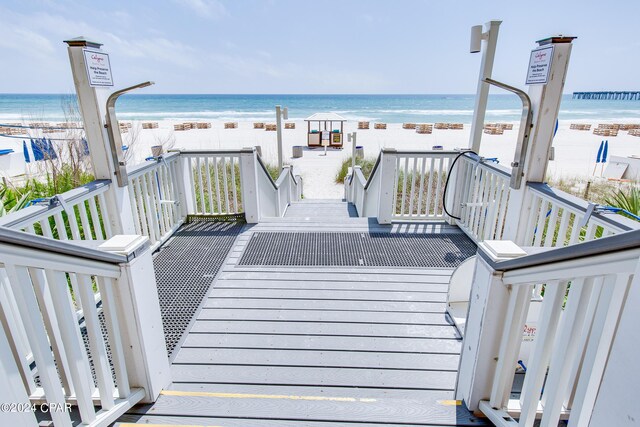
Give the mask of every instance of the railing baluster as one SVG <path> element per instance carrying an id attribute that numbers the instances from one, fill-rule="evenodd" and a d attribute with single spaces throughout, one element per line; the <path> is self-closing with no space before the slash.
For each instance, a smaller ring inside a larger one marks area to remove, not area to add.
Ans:
<path id="1" fill-rule="evenodd" d="M 221 194 L 219 176 L 218 168 L 219 166 L 219 157 L 215 156 L 214 159 L 214 176 L 216 192 L 217 204 L 217 209 L 213 213 L 221 214 L 223 212 Z"/>
<path id="2" fill-rule="evenodd" d="M 106 351 L 105 344 L 105 340 L 100 327 L 100 320 L 97 309 L 92 288 L 92 281 L 90 277 L 85 275 L 77 275 L 79 285 L 78 289 L 82 303 L 85 325 L 89 339 L 89 344 L 99 391 L 102 409 L 112 409 L 114 405 L 114 385 L 109 362 Z"/>
<path id="3" fill-rule="evenodd" d="M 544 247 L 550 247 L 555 246 L 554 242 L 558 215 L 558 205 L 553 204 L 551 209 L 551 213 L 548 220 L 544 242 Z"/>
<path id="4" fill-rule="evenodd" d="M 54 219 L 59 240 L 68 240 L 68 237 L 65 224 L 64 219 L 61 213 L 57 213 L 54 215 Z"/>
<path id="5" fill-rule="evenodd" d="M 201 157 L 196 157 L 196 166 L 198 181 L 197 185 L 199 190 L 200 200 L 200 214 L 206 214 L 203 185 L 202 172 Z"/>
<path id="6" fill-rule="evenodd" d="M 68 220 L 73 240 L 81 240 L 81 236 L 79 230 L 77 217 L 75 211 L 75 206 L 70 206 L 69 209 L 65 210 L 67 214 L 67 220 Z"/>
<path id="7" fill-rule="evenodd" d="M 51 227 L 49 221 L 49 217 L 48 217 L 39 221 L 40 226 L 42 231 L 42 235 L 45 237 L 49 238 L 53 238 L 53 235 Z"/>
<path id="8" fill-rule="evenodd" d="M 87 208 L 84 201 L 80 201 L 76 206 L 77 206 L 83 230 L 84 240 L 94 240 L 92 234 L 92 230 L 90 226 L 87 214 Z"/>
<path id="9" fill-rule="evenodd" d="M 105 198 L 104 193 L 100 193 L 98 196 L 99 207 L 102 218 L 102 223 L 104 227 L 105 234 L 105 238 L 108 239 L 112 237 L 113 235 L 111 227 L 111 223 L 109 217 L 109 209 L 107 206 Z"/>
<path id="10" fill-rule="evenodd" d="M 235 213 L 239 213 L 238 205 L 237 200 L 237 188 L 235 168 L 235 161 L 236 157 L 231 155 L 230 159 L 231 169 L 231 182 L 233 198 L 233 208 L 232 212 Z"/>
<path id="11" fill-rule="evenodd" d="M 230 213 L 229 202 L 229 193 L 227 175 L 227 160 L 226 156 L 222 156 L 222 167 L 223 165 L 222 171 L 223 187 L 224 195 L 225 209 L 224 213 Z"/>
<path id="12" fill-rule="evenodd" d="M 160 241 L 167 231 L 166 229 L 165 218 L 162 211 L 162 207 L 160 190 L 158 181 L 159 179 L 157 172 L 152 170 L 147 174 L 150 187 L 150 194 L 154 209 L 154 218 L 156 222 L 157 226 L 158 236 L 158 241 Z"/>
<path id="13" fill-rule="evenodd" d="M 213 203 L 213 195 L 211 183 L 211 172 L 209 162 L 209 158 L 208 156 L 204 158 L 205 166 L 206 178 L 208 193 L 209 209 L 209 213 L 213 213 L 214 212 Z"/>
<path id="14" fill-rule="evenodd" d="M 103 303 L 104 316 L 108 334 L 114 371 L 115 373 L 119 398 L 126 398 L 130 393 L 130 388 L 127 371 L 122 342 L 120 338 L 122 336 L 119 321 L 119 315 L 117 309 L 117 304 L 113 292 L 113 279 L 100 277 L 98 283 Z"/>
<path id="15" fill-rule="evenodd" d="M 148 235 L 152 243 L 154 243 L 159 240 L 160 236 L 156 233 L 156 218 L 154 214 L 155 213 L 151 201 L 151 197 L 149 193 L 147 177 L 145 173 L 139 177 L 139 184 L 141 189 L 142 199 L 144 204 L 146 215 L 146 227 L 148 231 Z"/>
<path id="16" fill-rule="evenodd" d="M 415 185 L 416 179 L 420 179 L 417 173 L 417 162 L 418 158 L 417 156 L 413 158 L 412 176 L 409 200 L 409 209 L 408 213 L 409 217 L 415 216 L 414 215 L 413 211 L 414 205 Z"/>
<path id="17" fill-rule="evenodd" d="M 443 212 L 441 208 L 442 202 L 440 195 L 442 188 L 444 184 L 444 168 L 445 158 L 440 156 L 439 161 L 436 191 L 435 195 L 434 204 L 433 216 L 438 218 L 443 216 Z"/>
<path id="18" fill-rule="evenodd" d="M 432 212 L 431 209 L 433 189 L 434 182 L 435 168 L 435 158 L 431 157 L 430 165 L 429 170 L 429 177 L 427 185 L 428 185 L 425 212 L 426 217 L 431 216 Z"/>
<path id="19" fill-rule="evenodd" d="M 418 195 L 417 207 L 417 211 L 416 215 L 419 217 L 421 216 L 423 197 L 424 188 L 425 180 L 426 176 L 425 175 L 426 163 L 427 159 L 424 155 L 421 158 L 421 171 L 419 177 L 420 183 Z M 425 216 L 428 216 L 426 212 L 425 211 Z"/>
<path id="20" fill-rule="evenodd" d="M 95 389 L 92 377 L 88 358 L 78 325 L 76 314 L 67 285 L 67 277 L 65 272 L 46 270 L 45 274 L 49 283 L 52 301 L 57 315 L 60 329 L 61 339 L 70 362 L 70 373 L 74 386 L 79 412 L 84 423 L 89 423 L 95 420 L 95 413 L 92 398 Z"/>
<path id="21" fill-rule="evenodd" d="M 93 226 L 93 230 L 96 238 L 96 240 L 105 240 L 106 238 L 103 233 L 100 219 L 97 208 L 95 197 L 91 197 L 88 199 L 89 209 Z"/>
<path id="22" fill-rule="evenodd" d="M 409 159 L 406 155 L 405 157 L 403 157 L 404 161 L 404 165 L 403 180 L 401 196 L 401 203 L 399 215 L 404 216 L 405 203 L 406 195 L 407 180 L 408 172 L 408 167 Z"/>
<path id="23" fill-rule="evenodd" d="M 136 199 L 136 195 L 137 191 L 135 184 L 136 178 L 131 178 L 130 181 L 128 194 L 129 194 L 130 203 L 132 211 L 134 225 L 136 233 L 142 235 L 146 235 L 142 230 L 141 221 L 139 213 L 141 208 Z"/>

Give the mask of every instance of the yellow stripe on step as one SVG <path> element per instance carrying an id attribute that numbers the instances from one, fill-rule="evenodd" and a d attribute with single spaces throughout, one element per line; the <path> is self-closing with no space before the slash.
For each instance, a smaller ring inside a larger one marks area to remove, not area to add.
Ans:
<path id="1" fill-rule="evenodd" d="M 164 390 L 159 394 L 169 396 L 187 396 L 204 397 L 227 398 L 250 399 L 275 399 L 294 400 L 317 401 L 353 402 L 362 402 L 367 403 L 376 401 L 376 399 L 366 398 L 339 397 L 319 396 L 277 395 L 253 394 L 229 393 L 205 392 L 174 391 L 172 390 Z"/>
<path id="2" fill-rule="evenodd" d="M 461 400 L 438 400 L 437 402 L 442 405 L 447 406 L 459 406 L 463 403 L 462 402 Z"/>

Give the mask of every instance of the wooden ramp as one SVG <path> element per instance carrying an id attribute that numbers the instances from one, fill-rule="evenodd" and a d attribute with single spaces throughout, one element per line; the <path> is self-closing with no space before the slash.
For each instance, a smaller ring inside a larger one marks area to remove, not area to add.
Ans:
<path id="1" fill-rule="evenodd" d="M 125 424 L 248 426 L 407 426 L 491 425 L 474 416 L 453 399 L 461 342 L 445 313 L 447 285 L 452 269 L 358 267 L 256 266 L 238 265 L 253 234 L 257 232 L 326 231 L 363 232 L 374 228 L 376 232 L 399 233 L 459 233 L 457 229 L 441 225 L 403 226 L 380 226 L 362 218 L 350 218 L 348 206 L 324 201 L 304 203 L 289 210 L 290 216 L 247 227 L 238 237 L 203 306 L 172 364 L 173 383 L 152 406 L 138 407 L 119 421 Z M 310 217 L 310 208 L 323 215 Z"/>

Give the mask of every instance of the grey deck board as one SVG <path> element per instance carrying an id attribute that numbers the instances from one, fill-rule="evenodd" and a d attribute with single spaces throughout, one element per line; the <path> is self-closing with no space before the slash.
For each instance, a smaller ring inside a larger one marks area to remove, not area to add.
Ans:
<path id="1" fill-rule="evenodd" d="M 362 281 L 371 282 L 393 282 L 416 283 L 425 283 L 425 276 L 397 274 L 387 274 L 367 273 L 365 268 L 359 273 L 334 273 L 332 272 L 320 273 L 286 271 L 267 270 L 253 271 L 237 271 L 226 269 L 218 276 L 219 279 L 234 280 L 232 279 L 245 280 L 285 280 L 308 281 L 349 281 L 358 282 Z M 442 271 L 441 276 L 450 276 L 451 270 L 447 272 Z"/>
<path id="2" fill-rule="evenodd" d="M 400 292 L 413 292 L 417 293 L 428 292 L 447 292 L 449 278 L 445 276 L 432 276 L 432 283 L 381 282 L 362 282 L 340 281 L 317 281 L 301 283 L 297 281 L 275 280 L 263 280 L 259 281 L 251 280 L 229 280 L 225 279 L 219 280 L 214 285 L 216 289 L 282 289 L 349 290 L 387 291 Z"/>
<path id="3" fill-rule="evenodd" d="M 311 232 L 410 233 L 414 234 L 461 233 L 457 228 L 441 223 L 379 225 L 370 219 L 349 217 L 349 207 L 338 201 L 327 201 L 307 201 L 289 207 L 285 218 L 268 219 L 256 225 L 245 226 L 213 282 L 209 294 L 172 362 L 172 383 L 153 405 L 138 406 L 119 421 L 164 425 L 199 425 L 275 427 L 404 426 L 488 425 L 485 421 L 474 417 L 465 407 L 451 404 L 462 343 L 445 312 L 445 300 L 452 268 L 389 267 L 244 266 L 237 265 L 255 232 Z"/>
<path id="4" fill-rule="evenodd" d="M 420 293 L 408 292 L 382 291 L 356 290 L 290 289 L 226 289 L 218 287 L 215 294 L 215 298 L 235 298 L 239 299 L 248 298 L 292 299 L 335 300 L 355 300 L 378 301 L 405 301 L 428 302 L 446 302 L 446 292 L 424 292 Z"/>
<path id="5" fill-rule="evenodd" d="M 173 416 L 135 415 L 129 414 L 124 416 L 119 420 L 123 423 L 134 423 L 145 424 L 166 425 L 174 427 L 179 426 L 189 426 L 236 427 L 299 427 L 301 422 L 297 420 L 292 421 L 260 419 L 252 418 L 250 420 L 237 418 L 187 417 Z M 342 422 L 312 421 L 305 420 L 303 425 L 307 427 L 343 427 L 346 425 Z M 395 424 L 385 423 L 384 425 L 388 427 L 420 427 L 425 424 Z M 358 423 L 356 427 L 380 427 L 380 424 L 362 423 Z M 431 423 L 430 426 L 437 427 L 446 427 L 442 424 L 438 426 Z"/>
<path id="6" fill-rule="evenodd" d="M 354 312 L 350 310 L 334 311 L 329 310 L 319 311 L 260 309 L 240 309 L 204 308 L 199 314 L 198 319 L 205 320 L 232 320 L 236 321 L 255 320 L 287 322 L 291 321 L 308 322 L 333 322 L 342 323 L 346 322 L 376 324 L 411 324 L 434 325 L 446 325 L 450 324 L 444 313 L 399 313 L 379 311 L 366 311 Z"/>
<path id="7" fill-rule="evenodd" d="M 283 334 L 341 336 L 369 336 L 386 337 L 441 338 L 458 339 L 458 334 L 448 325 L 400 325 L 349 323 L 289 322 L 249 321 L 240 322 L 232 321 L 201 321 L 194 324 L 191 333 L 241 333 L 264 334 Z"/>
<path id="8" fill-rule="evenodd" d="M 321 421 L 349 423 L 367 422 L 384 423 L 395 423 L 401 420 L 405 424 L 427 425 L 425 419 L 432 425 L 479 425 L 475 418 L 466 411 L 462 411 L 460 406 L 444 405 L 434 401 L 394 399 L 374 399 L 370 401 L 323 401 L 280 399 L 225 398 L 206 396 L 168 396 L 162 395 L 146 415 L 178 415 L 196 417 L 244 418 L 247 426 L 251 419 L 264 419 L 296 421 L 303 425 L 308 421 Z"/>
<path id="9" fill-rule="evenodd" d="M 274 350 L 256 349 L 249 351 L 242 349 L 182 348 L 173 362 L 179 364 L 243 365 L 247 365 L 329 367 L 339 368 L 346 367 L 365 369 L 383 369 L 396 370 L 400 369 L 419 370 L 430 370 L 457 371 L 459 355 L 432 354 L 426 357 L 422 354 L 402 353 L 353 352 L 345 351 L 297 350 Z"/>
<path id="10" fill-rule="evenodd" d="M 460 350 L 460 341 L 451 339 L 427 338 L 350 337 L 336 336 L 310 336 L 243 334 L 189 333 L 181 347 L 236 348 L 257 349 L 302 349 L 352 351 L 422 353 L 458 354 Z"/>
<path id="11" fill-rule="evenodd" d="M 445 303 L 413 302 L 399 302 L 393 301 L 389 302 L 371 301 L 327 300 L 300 299 L 294 300 L 272 299 L 218 299 L 214 296 L 207 299 L 204 303 L 203 307 L 210 308 L 261 308 L 284 309 L 315 310 L 340 310 L 367 311 L 421 312 L 443 313 L 445 309 Z"/>
<path id="12" fill-rule="evenodd" d="M 259 384 L 299 385 L 310 386 L 337 386 L 387 388 L 454 390 L 457 373 L 446 371 L 402 370 L 370 369 L 319 367 L 259 366 L 226 366 L 222 367 L 207 365 L 179 364 L 173 363 L 172 368 L 173 383 L 194 383 L 205 382 Z"/>

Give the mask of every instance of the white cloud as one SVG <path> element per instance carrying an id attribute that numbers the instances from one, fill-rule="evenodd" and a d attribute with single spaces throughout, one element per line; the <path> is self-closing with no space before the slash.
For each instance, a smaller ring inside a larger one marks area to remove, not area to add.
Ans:
<path id="1" fill-rule="evenodd" d="M 204 18 L 213 19 L 218 19 L 228 14 L 224 5 L 220 1 L 216 0 L 173 0 L 179 4 L 185 6 L 191 9 L 199 15 Z"/>

